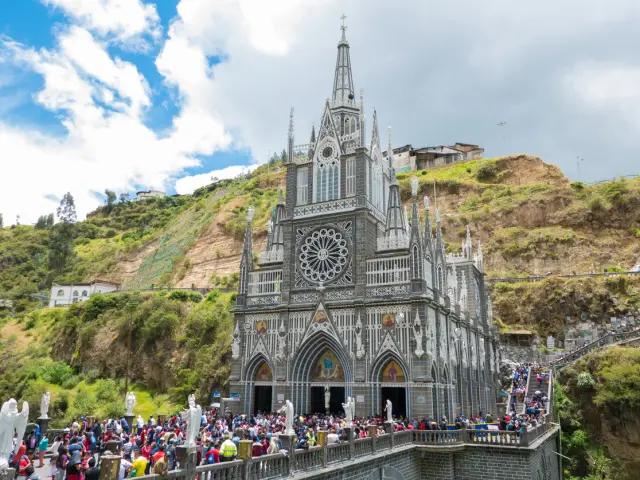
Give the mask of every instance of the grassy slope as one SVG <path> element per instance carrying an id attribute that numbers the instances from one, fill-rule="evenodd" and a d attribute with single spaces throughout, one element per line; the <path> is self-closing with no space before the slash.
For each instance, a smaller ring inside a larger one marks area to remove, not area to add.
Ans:
<path id="1" fill-rule="evenodd" d="M 416 173 L 420 182 L 420 195 L 428 194 L 442 213 L 444 235 L 451 249 L 457 249 L 466 225 L 470 223 L 475 239 L 482 239 L 488 277 L 598 270 L 607 267 L 629 268 L 640 255 L 640 179 L 608 182 L 592 186 L 570 183 L 557 168 L 532 157 L 521 155 L 512 157 L 478 160 Z M 264 239 L 268 218 L 284 180 L 283 169 L 277 165 L 261 167 L 248 177 L 208 186 L 191 195 L 117 205 L 109 212 L 103 206 L 78 225 L 74 258 L 62 274 L 54 279 L 47 266 L 48 231 L 26 226 L 0 229 L 0 298 L 14 298 L 18 319 L 37 305 L 31 294 L 46 291 L 49 281 L 84 281 L 98 277 L 119 281 L 132 288 L 147 288 L 153 285 L 173 285 L 203 266 L 193 252 L 206 251 L 210 238 L 216 241 L 216 255 L 228 255 L 225 274 L 233 271 L 239 260 L 238 251 L 230 246 L 240 244 L 248 205 L 256 206 L 256 246 Z M 110 402 L 95 397 L 97 387 L 87 381 L 121 377 L 128 346 L 114 326 L 122 325 L 126 310 L 119 306 L 105 310 L 100 318 L 81 325 L 77 323 L 83 307 L 39 311 L 20 320 L 10 320 L 14 334 L 0 333 L 5 358 L 29 363 L 38 357 L 71 365 L 77 386 L 63 388 L 69 393 L 70 413 L 76 397 L 86 396 L 105 406 Z M 640 306 L 640 286 L 638 280 L 565 280 L 554 278 L 538 283 L 499 284 L 493 289 L 494 313 L 503 326 L 528 325 L 543 334 L 559 332 L 567 315 L 586 312 L 594 319 L 606 319 L 612 315 L 623 314 Z M 198 352 L 208 345 L 197 346 L 184 339 L 182 327 L 175 330 L 162 350 L 150 343 L 140 352 L 151 366 L 133 375 L 143 398 L 152 391 L 173 391 L 174 399 L 191 388 L 205 392 L 207 386 L 199 384 L 192 373 L 198 368 L 205 369 L 206 361 Z M 16 384 L 9 367 L 0 370 L 1 393 L 27 395 L 27 386 L 44 380 L 37 374 Z M 71 344 L 50 342 L 48 331 L 56 315 L 61 315 Z M 96 335 L 106 338 L 111 350 L 91 345 L 92 358 L 82 355 L 81 341 Z M 12 354 L 11 335 L 19 339 L 28 333 L 29 356 Z M 161 304 L 175 313 L 180 323 L 191 323 L 192 308 Z M 216 317 L 228 318 L 228 304 L 216 302 L 209 307 Z M 404 201 L 409 201 L 409 173 L 398 175 Z M 222 375 L 226 371 L 223 359 L 229 345 L 219 344 Z M 215 269 L 205 276 L 209 285 L 218 282 Z M 163 366 L 168 365 L 166 384 L 161 383 Z M 38 327 L 25 330 L 36 315 Z M 152 323 L 147 314 L 140 326 Z M 161 404 L 168 400 L 163 397 L 153 398 Z M 0 309 L 0 318 L 12 312 Z M 167 359 L 158 352 L 171 352 Z M 152 405 L 150 410 L 164 407 Z"/>

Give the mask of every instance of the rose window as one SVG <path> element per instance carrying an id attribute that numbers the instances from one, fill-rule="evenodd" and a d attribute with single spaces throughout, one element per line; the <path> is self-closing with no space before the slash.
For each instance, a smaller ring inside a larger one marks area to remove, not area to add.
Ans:
<path id="1" fill-rule="evenodd" d="M 340 232 L 333 228 L 322 228 L 311 233 L 305 237 L 300 248 L 299 256 L 301 272 L 307 280 L 320 283 L 327 283 L 332 281 L 340 275 L 347 264 L 349 249 L 348 251 L 347 241 Z"/>

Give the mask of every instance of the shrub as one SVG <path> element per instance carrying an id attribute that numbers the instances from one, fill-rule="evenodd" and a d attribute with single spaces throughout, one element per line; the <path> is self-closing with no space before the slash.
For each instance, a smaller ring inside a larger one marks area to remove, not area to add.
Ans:
<path id="1" fill-rule="evenodd" d="M 578 374 L 577 379 L 577 386 L 581 389 L 585 390 L 589 390 L 595 385 L 595 381 L 590 373 L 585 371 Z"/>
<path id="2" fill-rule="evenodd" d="M 477 171 L 476 174 L 476 179 L 481 182 L 490 182 L 494 180 L 499 172 L 497 165 L 492 163 L 482 165 Z"/>
<path id="3" fill-rule="evenodd" d="M 73 370 L 67 363 L 60 361 L 53 361 L 42 366 L 42 378 L 46 381 L 61 386 L 73 376 Z"/>
<path id="4" fill-rule="evenodd" d="M 169 299 L 174 300 L 185 302 L 189 301 L 191 302 L 198 303 L 202 301 L 203 297 L 200 293 L 195 291 L 181 290 L 175 290 L 170 293 L 168 297 Z"/>

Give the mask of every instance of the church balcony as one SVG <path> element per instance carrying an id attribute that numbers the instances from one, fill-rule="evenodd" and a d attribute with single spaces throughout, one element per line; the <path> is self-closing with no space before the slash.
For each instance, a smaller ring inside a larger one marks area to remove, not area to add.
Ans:
<path id="1" fill-rule="evenodd" d="M 408 284 L 410 281 L 410 255 L 404 255 L 402 256 L 391 257 L 380 259 L 375 259 L 367 260 L 366 265 L 367 286 L 382 286 Z"/>
<path id="2" fill-rule="evenodd" d="M 284 251 L 283 247 L 277 247 L 277 248 L 264 251 L 260 253 L 258 261 L 259 265 L 266 264 L 282 262 L 284 257 Z"/>
<path id="3" fill-rule="evenodd" d="M 258 305 L 266 305 L 280 303 L 281 295 L 282 270 L 259 270 L 249 273 L 247 300 L 247 306 Z"/>
<path id="4" fill-rule="evenodd" d="M 312 203 L 307 205 L 295 206 L 293 214 L 294 219 L 304 218 L 320 214 L 345 212 L 354 210 L 357 206 L 356 197 L 352 197 L 341 199 L 331 201 Z"/>
<path id="5" fill-rule="evenodd" d="M 377 250 L 380 251 L 390 250 L 407 249 L 409 245 L 409 236 L 405 234 L 404 235 L 394 236 L 389 236 L 379 237 L 377 240 Z"/>

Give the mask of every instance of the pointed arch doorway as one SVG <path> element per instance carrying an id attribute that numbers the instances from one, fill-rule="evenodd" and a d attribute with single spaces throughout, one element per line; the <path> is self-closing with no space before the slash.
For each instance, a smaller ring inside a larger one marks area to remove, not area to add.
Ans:
<path id="1" fill-rule="evenodd" d="M 253 381 L 253 399 L 252 412 L 254 415 L 258 413 L 269 413 L 272 411 L 273 397 L 273 376 L 271 368 L 265 360 L 260 360 L 254 368 Z"/>
<path id="2" fill-rule="evenodd" d="M 407 388 L 407 382 L 406 371 L 401 362 L 394 356 L 389 356 L 377 362 L 373 370 L 373 381 L 377 391 L 377 405 L 379 409 L 378 413 L 382 415 L 386 406 L 386 401 L 390 400 L 392 404 L 393 417 L 408 417 Z"/>
<path id="3" fill-rule="evenodd" d="M 309 414 L 327 412 L 337 414 L 343 414 L 342 406 L 347 396 L 351 395 L 350 383 L 352 378 L 351 363 L 341 344 L 332 336 L 324 332 L 318 332 L 304 342 L 294 360 L 294 364 L 292 368 L 293 388 L 293 400 L 297 411 Z"/>

